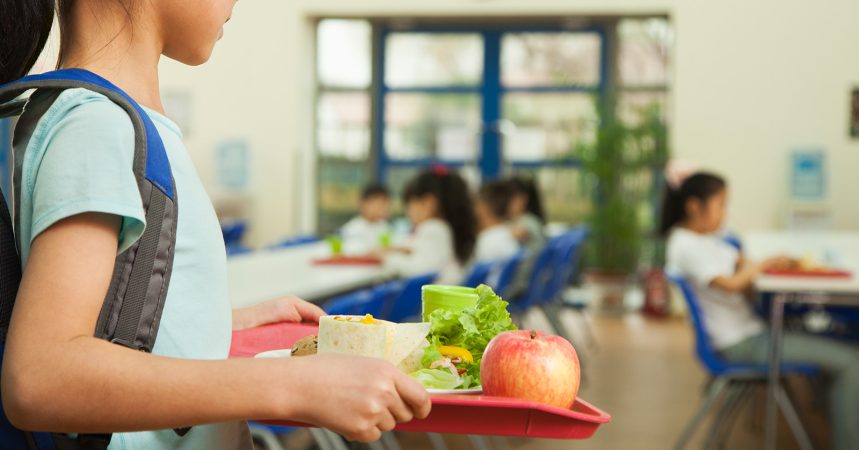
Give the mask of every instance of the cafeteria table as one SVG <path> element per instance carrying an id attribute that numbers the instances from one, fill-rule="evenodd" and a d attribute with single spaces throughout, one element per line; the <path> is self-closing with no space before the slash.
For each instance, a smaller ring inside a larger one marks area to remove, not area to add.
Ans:
<path id="1" fill-rule="evenodd" d="M 393 273 L 377 265 L 318 265 L 313 262 L 330 256 L 330 246 L 323 241 L 289 248 L 265 250 L 229 257 L 227 267 L 229 288 L 231 301 L 234 308 L 249 306 L 264 301 L 286 295 L 295 295 L 309 301 L 321 301 L 338 294 L 362 288 L 392 278 Z"/>
<path id="2" fill-rule="evenodd" d="M 779 386 L 785 304 L 790 303 L 859 307 L 859 233 L 849 232 L 759 232 L 746 235 L 744 240 L 746 254 L 755 261 L 774 255 L 787 255 L 800 258 L 810 257 L 822 264 L 850 272 L 853 276 L 841 278 L 773 275 L 764 275 L 756 280 L 755 287 L 759 293 L 774 295 L 770 307 L 770 326 L 769 373 L 766 418 L 765 450 L 775 450 L 777 430 L 777 403 L 782 392 Z M 813 448 L 807 436 L 798 436 L 800 447 L 804 449 Z M 787 416 L 786 420 L 799 420 Z"/>

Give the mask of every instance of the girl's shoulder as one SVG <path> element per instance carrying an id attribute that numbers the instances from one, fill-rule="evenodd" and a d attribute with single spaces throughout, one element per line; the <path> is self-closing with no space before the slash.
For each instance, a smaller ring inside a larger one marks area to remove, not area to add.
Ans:
<path id="1" fill-rule="evenodd" d="M 16 129 L 22 129 L 29 132 L 27 148 L 44 148 L 48 146 L 79 147 L 85 151 L 93 143 L 104 143 L 113 148 L 120 143 L 129 145 L 122 145 L 131 154 L 133 150 L 134 129 L 130 118 L 122 108 L 103 95 L 83 88 L 74 88 L 59 92 L 48 90 L 36 91 L 28 102 L 25 112 L 21 115 Z"/>
<path id="2" fill-rule="evenodd" d="M 431 218 L 420 224 L 417 228 L 417 233 L 425 235 L 451 235 L 452 231 L 450 225 L 446 221 L 435 218 Z"/>

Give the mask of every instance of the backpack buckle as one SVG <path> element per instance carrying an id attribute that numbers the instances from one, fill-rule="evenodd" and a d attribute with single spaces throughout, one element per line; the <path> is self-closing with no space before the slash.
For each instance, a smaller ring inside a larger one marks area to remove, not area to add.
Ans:
<path id="1" fill-rule="evenodd" d="M 144 345 L 139 345 L 133 342 L 120 338 L 112 338 L 109 343 L 120 345 L 134 350 L 146 352 L 151 354 L 151 349 Z"/>

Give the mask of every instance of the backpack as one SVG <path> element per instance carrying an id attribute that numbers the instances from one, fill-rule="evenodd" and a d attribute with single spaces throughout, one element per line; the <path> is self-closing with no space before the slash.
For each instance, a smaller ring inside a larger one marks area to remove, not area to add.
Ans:
<path id="1" fill-rule="evenodd" d="M 131 119 L 135 135 L 133 166 L 145 213 L 146 225 L 143 235 L 132 247 L 117 256 L 112 279 L 98 318 L 94 335 L 119 345 L 151 353 L 155 341 L 171 275 L 177 227 L 177 200 L 174 180 L 163 143 L 153 122 L 139 105 L 119 88 L 94 73 L 79 69 L 65 69 L 31 76 L 0 86 L 0 118 L 20 115 L 27 103 L 27 99 L 16 99 L 25 92 L 34 89 L 45 89 L 58 96 L 64 89 L 83 88 L 102 94 L 125 110 Z M 22 272 L 13 222 L 5 199 L 0 192 L 0 360 L 5 349 L 6 337 Z M 75 436 L 42 432 L 28 432 L 17 429 L 11 424 L 0 406 L 0 441 L 4 450 L 104 450 L 110 442 L 110 434 L 83 434 Z M 14 192 L 16 200 L 13 205 L 19 205 L 20 187 L 16 186 Z M 181 436 L 188 432 L 186 428 L 175 431 Z"/>

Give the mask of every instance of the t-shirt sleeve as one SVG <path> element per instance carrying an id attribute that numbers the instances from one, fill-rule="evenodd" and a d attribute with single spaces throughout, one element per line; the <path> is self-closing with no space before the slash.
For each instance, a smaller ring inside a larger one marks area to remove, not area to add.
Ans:
<path id="1" fill-rule="evenodd" d="M 680 271 L 694 283 L 700 286 L 709 286 L 714 279 L 720 276 L 731 275 L 724 273 L 723 266 L 718 258 L 703 251 L 697 246 L 693 242 L 685 241 L 683 246 L 680 250 L 678 261 L 677 261 Z"/>
<path id="2" fill-rule="evenodd" d="M 50 226 L 63 219 L 86 212 L 95 212 L 111 214 L 121 217 L 118 252 L 126 251 L 142 234 L 146 223 L 141 199 L 133 169 L 134 133 L 131 121 L 126 112 L 106 98 L 102 97 L 81 103 L 65 111 L 60 105 L 57 112 L 50 109 L 43 120 L 56 120 L 47 133 L 45 151 L 31 181 L 33 188 L 33 210 L 31 235 L 33 239 Z M 59 114 L 60 118 L 48 117 L 50 113 Z"/>

